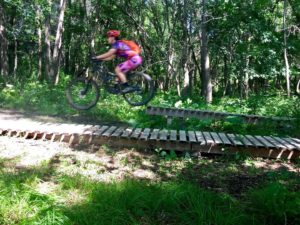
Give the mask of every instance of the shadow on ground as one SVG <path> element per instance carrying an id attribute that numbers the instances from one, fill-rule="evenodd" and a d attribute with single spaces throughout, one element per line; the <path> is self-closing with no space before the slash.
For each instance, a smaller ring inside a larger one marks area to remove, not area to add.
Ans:
<path id="1" fill-rule="evenodd" d="M 284 208 L 285 214 L 271 214 L 261 218 L 259 213 L 250 208 L 250 215 L 238 204 L 247 196 L 249 191 L 263 187 L 269 183 L 277 183 L 285 187 L 275 186 L 275 190 L 285 191 L 287 193 L 299 193 L 300 189 L 299 168 L 295 165 L 280 161 L 243 159 L 239 160 L 227 157 L 215 158 L 184 159 L 179 157 L 175 159 L 168 160 L 152 153 L 127 149 L 119 150 L 106 147 L 90 153 L 74 151 L 64 155 L 58 154 L 54 156 L 44 165 L 26 168 L 27 167 L 18 168 L 14 166 L 16 159 L 0 160 L 0 184 L 8 190 L 14 190 L 18 195 L 27 190 L 28 191 L 31 182 L 45 183 L 49 182 L 59 186 L 62 192 L 84 194 L 82 199 L 58 206 L 53 198 L 49 197 L 47 193 L 41 194 L 31 191 L 30 197 L 26 200 L 34 204 L 38 201 L 44 201 L 51 206 L 40 210 L 31 218 L 23 218 L 23 222 L 35 222 L 45 218 L 53 210 L 63 218 L 63 224 L 199 224 L 205 220 L 209 224 L 233 224 L 247 224 L 250 218 L 255 225 L 265 220 L 266 224 L 281 224 L 286 220 L 292 224 L 297 221 L 299 211 L 291 212 Z M 89 176 L 92 174 L 78 173 L 79 170 L 86 171 L 93 170 L 98 174 L 110 177 L 106 180 L 99 176 Z M 155 176 L 141 176 L 135 171 L 147 171 Z M 91 157 L 85 158 L 85 154 L 91 154 Z M 71 168 L 65 171 L 61 168 Z M 118 173 L 124 172 L 121 177 Z M 132 168 L 127 170 L 123 168 Z M 68 173 L 71 169 L 72 173 Z"/>

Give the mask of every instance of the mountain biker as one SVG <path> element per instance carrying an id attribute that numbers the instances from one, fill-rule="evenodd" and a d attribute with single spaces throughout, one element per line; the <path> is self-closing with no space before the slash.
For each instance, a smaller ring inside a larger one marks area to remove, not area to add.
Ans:
<path id="1" fill-rule="evenodd" d="M 96 56 L 91 59 L 96 60 L 102 60 L 106 61 L 114 59 L 116 56 L 121 57 L 127 59 L 115 68 L 115 72 L 118 77 L 119 81 L 121 81 L 121 93 L 127 93 L 133 91 L 134 88 L 129 85 L 127 82 L 126 72 L 127 73 L 142 64 L 142 58 L 140 55 L 139 47 L 132 41 L 120 40 L 119 35 L 120 37 L 120 30 L 109 30 L 107 33 L 108 43 L 112 45 L 110 50 L 103 54 Z"/>

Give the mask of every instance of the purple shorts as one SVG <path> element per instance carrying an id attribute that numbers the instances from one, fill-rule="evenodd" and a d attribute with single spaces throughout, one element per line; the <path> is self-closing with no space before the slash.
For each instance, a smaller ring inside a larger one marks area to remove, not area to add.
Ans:
<path id="1" fill-rule="evenodd" d="M 136 68 L 140 65 L 142 64 L 142 57 L 140 55 L 136 55 L 132 57 L 126 61 L 118 65 L 118 66 L 123 73 L 127 73 L 127 72 L 132 70 Z"/>

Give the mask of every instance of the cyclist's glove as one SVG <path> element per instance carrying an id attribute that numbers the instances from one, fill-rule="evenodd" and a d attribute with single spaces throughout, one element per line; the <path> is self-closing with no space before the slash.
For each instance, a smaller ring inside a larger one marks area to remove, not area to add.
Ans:
<path id="1" fill-rule="evenodd" d="M 96 58 L 98 57 L 91 57 L 91 61 L 98 62 L 102 61 L 99 59 Z"/>

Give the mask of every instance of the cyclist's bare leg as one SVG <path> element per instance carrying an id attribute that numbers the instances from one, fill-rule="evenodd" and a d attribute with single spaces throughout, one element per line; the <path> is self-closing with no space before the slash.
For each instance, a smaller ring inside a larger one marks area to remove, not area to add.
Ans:
<path id="1" fill-rule="evenodd" d="M 115 70 L 116 73 L 121 82 L 121 93 L 127 93 L 135 90 L 134 89 L 134 88 L 130 86 L 127 82 L 126 73 L 123 68 L 123 72 L 122 70 L 118 65 Z"/>
<path id="2" fill-rule="evenodd" d="M 121 82 L 122 83 L 126 83 L 127 81 L 126 74 L 122 72 L 120 68 L 118 66 L 115 68 L 115 72 L 118 78 Z"/>

